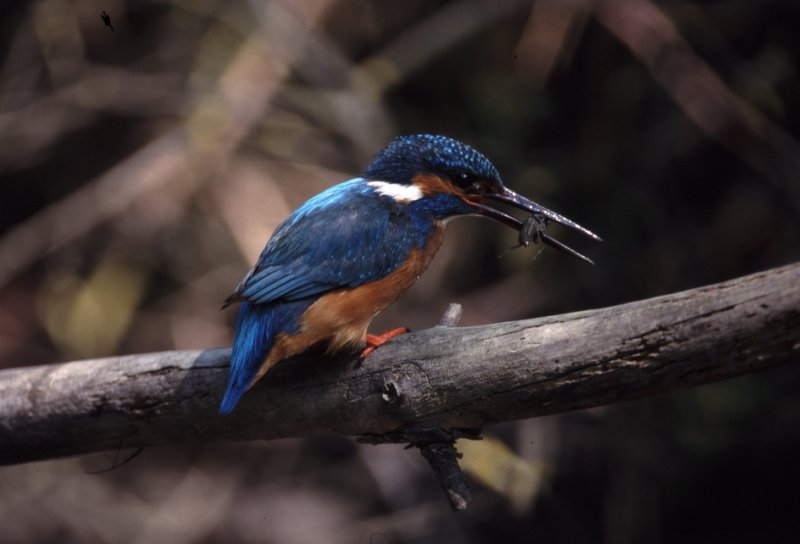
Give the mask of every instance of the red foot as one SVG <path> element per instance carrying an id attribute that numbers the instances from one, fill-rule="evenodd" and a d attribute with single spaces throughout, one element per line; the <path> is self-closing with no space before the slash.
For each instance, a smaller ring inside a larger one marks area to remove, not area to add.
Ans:
<path id="1" fill-rule="evenodd" d="M 374 351 L 379 347 L 386 343 L 391 339 L 397 336 L 408 333 L 409 329 L 405 327 L 399 327 L 384 332 L 378 335 L 366 334 L 366 343 L 367 345 L 360 355 L 360 360 L 364 360 Z"/>

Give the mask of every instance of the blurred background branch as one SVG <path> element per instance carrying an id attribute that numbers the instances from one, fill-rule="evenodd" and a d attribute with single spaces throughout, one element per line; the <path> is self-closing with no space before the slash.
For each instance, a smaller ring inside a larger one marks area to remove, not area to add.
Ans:
<path id="1" fill-rule="evenodd" d="M 666 15 L 654 4 L 647 0 L 627 0 L 623 3 L 612 0 L 598 0 L 597 5 L 597 18 L 604 26 L 625 44 L 638 59 L 645 64 L 653 76 L 693 122 L 710 137 L 746 162 L 763 177 L 773 182 L 778 188 L 786 190 L 788 202 L 800 213 L 800 184 L 795 182 L 800 171 L 800 145 L 797 140 L 760 112 L 735 95 L 709 66 L 695 54 Z"/>

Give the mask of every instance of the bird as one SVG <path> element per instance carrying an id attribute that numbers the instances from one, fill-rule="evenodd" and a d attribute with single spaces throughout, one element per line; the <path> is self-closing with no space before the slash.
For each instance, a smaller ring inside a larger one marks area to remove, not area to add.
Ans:
<path id="1" fill-rule="evenodd" d="M 114 28 L 111 22 L 111 19 L 109 14 L 108 14 L 104 11 L 102 11 L 101 16 L 100 15 L 102 21 L 103 21 L 106 26 L 110 27 L 111 30 L 114 31 Z"/>
<path id="2" fill-rule="evenodd" d="M 245 393 L 278 362 L 321 345 L 329 354 L 362 349 L 361 358 L 408 329 L 399 327 L 378 335 L 366 334 L 372 319 L 402 295 L 426 269 L 442 243 L 446 224 L 455 217 L 472 215 L 489 217 L 519 231 L 521 242 L 539 241 L 591 264 L 588 258 L 542 232 L 548 222 L 557 222 L 598 241 L 600 237 L 569 219 L 512 191 L 504 185 L 496 167 L 474 147 L 443 135 L 421 134 L 397 137 L 377 153 L 361 175 L 328 188 L 304 203 L 278 225 L 254 265 L 226 300 L 223 308 L 234 303 L 241 303 L 236 323 L 228 383 L 218 412 L 229 415 Z M 537 221 L 523 221 L 491 205 L 502 204 L 525 211 Z"/>

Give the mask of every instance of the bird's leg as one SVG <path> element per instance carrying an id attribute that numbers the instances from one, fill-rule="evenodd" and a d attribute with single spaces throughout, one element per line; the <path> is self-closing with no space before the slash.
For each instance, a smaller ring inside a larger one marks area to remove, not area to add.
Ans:
<path id="1" fill-rule="evenodd" d="M 359 358 L 362 361 L 368 357 L 371 353 L 394 337 L 410 332 L 407 327 L 398 327 L 384 332 L 378 335 L 366 334 L 366 345 Z"/>

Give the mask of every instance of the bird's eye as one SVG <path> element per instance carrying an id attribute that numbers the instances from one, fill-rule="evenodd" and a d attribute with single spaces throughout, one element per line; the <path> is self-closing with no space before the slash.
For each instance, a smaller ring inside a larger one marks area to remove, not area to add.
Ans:
<path id="1" fill-rule="evenodd" d="M 458 171 L 452 177 L 455 184 L 461 189 L 468 192 L 474 191 L 480 188 L 480 183 L 474 174 L 466 171 Z"/>

